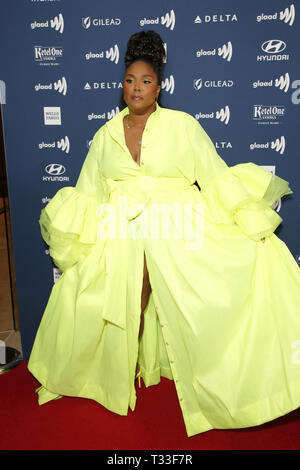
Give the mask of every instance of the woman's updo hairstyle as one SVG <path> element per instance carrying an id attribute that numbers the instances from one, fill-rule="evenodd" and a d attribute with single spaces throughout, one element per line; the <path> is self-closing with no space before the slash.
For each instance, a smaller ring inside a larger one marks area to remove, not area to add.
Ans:
<path id="1" fill-rule="evenodd" d="M 151 30 L 149 31 L 143 31 L 133 34 L 129 39 L 125 56 L 125 64 L 126 70 L 133 62 L 140 60 L 144 61 L 152 67 L 157 76 L 159 86 L 162 80 L 165 52 L 164 44 L 159 34 Z"/>

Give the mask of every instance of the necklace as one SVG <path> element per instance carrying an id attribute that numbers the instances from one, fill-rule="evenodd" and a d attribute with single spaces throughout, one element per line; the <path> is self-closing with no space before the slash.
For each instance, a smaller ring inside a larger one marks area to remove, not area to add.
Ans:
<path id="1" fill-rule="evenodd" d="M 129 123 L 129 118 L 127 114 L 126 119 L 126 125 L 128 129 L 132 128 L 133 127 L 142 128 L 142 129 L 146 126 L 130 126 Z M 142 140 L 140 140 L 142 139 L 138 140 L 138 144 L 140 145 L 142 144 Z"/>

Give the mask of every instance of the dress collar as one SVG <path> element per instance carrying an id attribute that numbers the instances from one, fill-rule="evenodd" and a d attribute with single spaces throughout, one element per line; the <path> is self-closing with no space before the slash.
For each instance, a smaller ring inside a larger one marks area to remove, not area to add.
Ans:
<path id="1" fill-rule="evenodd" d="M 109 121 L 107 121 L 106 125 L 109 132 L 112 137 L 124 146 L 125 145 L 126 146 L 125 142 L 125 138 L 123 124 L 123 118 L 127 115 L 129 114 L 129 109 L 130 108 L 126 107 L 114 117 Z M 151 120 L 156 118 L 160 113 L 161 109 L 161 108 L 156 101 L 156 110 L 149 116 L 148 121 L 151 117 Z"/>

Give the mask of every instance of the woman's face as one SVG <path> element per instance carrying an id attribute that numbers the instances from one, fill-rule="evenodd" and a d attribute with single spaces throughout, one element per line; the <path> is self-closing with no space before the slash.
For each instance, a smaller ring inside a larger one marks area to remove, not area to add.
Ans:
<path id="1" fill-rule="evenodd" d="M 124 101 L 132 112 L 136 114 L 144 114 L 150 111 L 154 108 L 155 110 L 155 103 L 160 91 L 160 85 L 159 87 L 157 76 L 152 67 L 144 61 L 136 61 L 126 69 L 123 85 L 123 93 Z"/>

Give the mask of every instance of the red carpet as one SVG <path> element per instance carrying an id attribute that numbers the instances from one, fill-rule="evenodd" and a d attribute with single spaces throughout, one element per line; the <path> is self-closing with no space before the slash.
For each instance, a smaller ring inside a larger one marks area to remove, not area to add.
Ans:
<path id="1" fill-rule="evenodd" d="M 117 449 L 138 450 L 142 449 L 159 450 L 167 449 L 184 450 L 202 449 L 209 450 L 300 450 L 300 409 L 274 421 L 258 427 L 239 430 L 214 430 L 188 438 L 186 434 L 182 416 L 173 382 L 165 379 L 158 385 L 146 389 L 143 384 L 137 391 L 138 398 L 135 412 L 130 410 L 128 416 L 120 416 L 110 412 L 92 400 L 65 397 L 41 406 L 37 402 L 37 395 L 33 392 L 39 385 L 27 369 L 27 362 L 23 361 L 18 367 L 0 377 L 0 450 L 64 450 Z"/>

